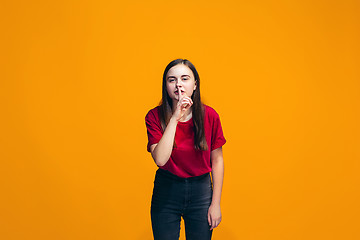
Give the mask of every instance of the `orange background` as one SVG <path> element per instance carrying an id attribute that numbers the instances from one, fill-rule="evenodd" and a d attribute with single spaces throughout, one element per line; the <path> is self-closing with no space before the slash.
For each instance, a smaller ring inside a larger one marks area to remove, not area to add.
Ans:
<path id="1" fill-rule="evenodd" d="M 360 239 L 360 190 L 360 149 L 360 75 L 359 71 L 360 55 L 360 1 L 299 1 L 113 1 L 1 1 L 1 83 L 0 88 L 1 112 L 0 157 L 1 161 L 0 240 L 25 239 L 77 240 L 82 239 L 152 239 L 150 204 L 156 166 L 146 150 L 147 139 L 144 115 L 160 101 L 162 75 L 167 63 L 176 58 L 188 58 L 196 67 L 200 75 L 202 99 L 219 113 L 227 142 L 224 146 L 225 177 L 221 201 L 222 221 L 213 233 L 213 239 L 238 240 L 351 240 Z M 182 220 L 180 239 L 184 239 L 184 224 Z"/>

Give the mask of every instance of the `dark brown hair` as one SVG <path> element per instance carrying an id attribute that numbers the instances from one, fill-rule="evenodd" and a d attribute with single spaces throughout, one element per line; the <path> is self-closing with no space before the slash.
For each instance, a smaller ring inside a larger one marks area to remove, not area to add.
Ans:
<path id="1" fill-rule="evenodd" d="M 197 86 L 192 95 L 191 98 L 193 102 L 192 109 L 192 119 L 194 126 L 194 146 L 196 150 L 208 150 L 208 146 L 205 138 L 204 123 L 204 115 L 205 107 L 201 101 L 200 94 L 200 78 L 198 73 L 195 67 L 189 60 L 185 59 L 177 59 L 172 61 L 167 65 L 163 74 L 162 93 L 162 99 L 159 104 L 160 108 L 159 115 L 163 132 L 169 122 L 172 115 L 172 107 L 173 105 L 172 100 L 168 94 L 166 86 L 166 76 L 170 68 L 178 64 L 184 64 L 192 70 Z M 173 148 L 176 148 L 176 143 L 174 138 Z"/>

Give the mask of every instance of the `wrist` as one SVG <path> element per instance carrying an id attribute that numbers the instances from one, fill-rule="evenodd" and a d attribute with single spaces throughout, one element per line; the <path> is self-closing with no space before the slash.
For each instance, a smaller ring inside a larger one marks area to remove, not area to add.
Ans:
<path id="1" fill-rule="evenodd" d="M 178 121 L 174 116 L 170 118 L 170 122 L 176 123 L 177 125 Z"/>
<path id="2" fill-rule="evenodd" d="M 210 205 L 220 207 L 220 202 L 216 202 L 214 201 L 210 203 L 212 204 Z"/>

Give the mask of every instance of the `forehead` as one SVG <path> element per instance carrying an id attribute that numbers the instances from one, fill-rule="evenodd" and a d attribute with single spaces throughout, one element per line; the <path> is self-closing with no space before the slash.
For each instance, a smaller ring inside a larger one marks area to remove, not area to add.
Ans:
<path id="1" fill-rule="evenodd" d="M 189 75 L 190 77 L 194 77 L 193 74 L 193 73 L 189 67 L 183 64 L 178 64 L 169 69 L 169 70 L 166 76 L 167 77 L 173 76 L 177 77 L 181 77 L 183 75 Z"/>

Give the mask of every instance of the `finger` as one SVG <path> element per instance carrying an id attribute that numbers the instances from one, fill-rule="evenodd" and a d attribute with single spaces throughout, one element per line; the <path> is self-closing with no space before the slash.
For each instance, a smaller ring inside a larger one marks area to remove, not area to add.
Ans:
<path id="1" fill-rule="evenodd" d="M 191 100 L 187 98 L 183 98 L 181 101 L 181 103 L 182 105 L 187 104 L 192 105 L 192 104 Z"/>
<path id="2" fill-rule="evenodd" d="M 189 99 L 189 97 L 185 91 L 183 94 L 183 99 Z"/>
<path id="3" fill-rule="evenodd" d="M 181 100 L 186 100 L 190 103 L 193 104 L 193 100 L 189 97 L 185 97 Z"/>
<path id="4" fill-rule="evenodd" d="M 184 97 L 184 93 L 182 93 L 182 92 L 179 88 L 178 90 L 179 96 L 179 100 L 182 100 Z"/>
<path id="5" fill-rule="evenodd" d="M 192 97 L 187 97 L 184 99 L 186 99 L 192 104 L 195 102 L 190 98 Z"/>
<path id="6" fill-rule="evenodd" d="M 189 100 L 189 103 L 190 101 L 192 105 L 193 103 L 193 102 L 191 98 L 192 97 L 187 97 L 189 96 L 186 97 L 184 98 Z"/>
<path id="7" fill-rule="evenodd" d="M 191 101 L 190 101 L 187 99 L 183 99 L 182 101 L 182 105 L 188 104 L 191 105 Z"/>
<path id="8" fill-rule="evenodd" d="M 209 212 L 208 214 L 208 221 L 210 227 L 211 225 L 211 218 Z"/>
<path id="9" fill-rule="evenodd" d="M 214 219 L 212 222 L 212 228 L 215 228 L 216 226 L 216 221 Z"/>
<path id="10" fill-rule="evenodd" d="M 219 225 L 221 221 L 221 220 L 220 218 L 217 222 L 216 226 L 220 226 Z"/>
<path id="11" fill-rule="evenodd" d="M 181 91 L 179 89 L 178 91 L 179 95 L 178 93 L 179 97 L 178 104 L 180 105 L 184 104 L 182 102 L 184 98 L 182 93 L 181 95 Z"/>
<path id="12" fill-rule="evenodd" d="M 186 111 L 189 109 L 190 109 L 191 105 L 188 103 L 183 104 L 182 106 L 185 112 Z"/>

